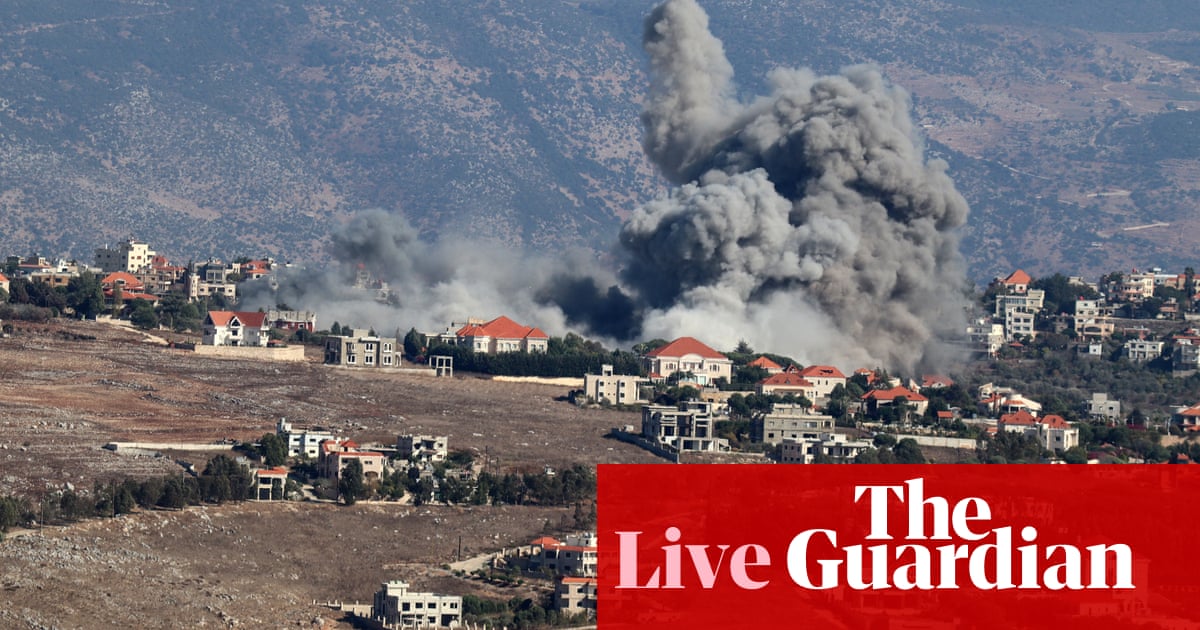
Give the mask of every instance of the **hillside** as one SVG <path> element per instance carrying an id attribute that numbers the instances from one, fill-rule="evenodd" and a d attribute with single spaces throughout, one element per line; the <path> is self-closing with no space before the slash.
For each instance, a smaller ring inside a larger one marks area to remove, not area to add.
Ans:
<path id="1" fill-rule="evenodd" d="M 0 250 L 91 258 L 93 248 L 135 234 L 176 260 L 263 253 L 286 259 L 322 259 L 332 232 L 358 211 L 373 207 L 403 214 L 427 237 L 471 238 L 545 251 L 578 244 L 606 252 L 623 218 L 666 186 L 641 153 L 639 114 L 647 80 L 640 36 L 650 2 L 500 0 L 484 3 L 250 0 L 232 5 L 170 0 L 70 0 L 53 5 L 13 2 L 3 10 L 0 61 Z M 1192 211 L 1200 192 L 1200 95 L 1195 88 L 1200 60 L 1200 25 L 1191 4 L 1178 0 L 1132 5 L 1115 1 L 1050 3 L 907 0 L 887 3 L 751 0 L 705 3 L 714 34 L 723 40 L 746 100 L 762 92 L 768 68 L 808 66 L 829 74 L 848 64 L 872 63 L 910 93 L 929 156 L 942 157 L 972 209 L 962 247 L 977 282 L 1020 266 L 1037 275 L 1057 271 L 1090 273 L 1150 264 L 1179 267 L 1200 241 L 1200 221 Z"/>

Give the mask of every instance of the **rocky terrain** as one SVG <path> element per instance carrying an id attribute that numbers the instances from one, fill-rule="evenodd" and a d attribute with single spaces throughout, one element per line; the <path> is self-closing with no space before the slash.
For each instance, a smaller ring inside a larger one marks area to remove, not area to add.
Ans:
<path id="1" fill-rule="evenodd" d="M 245 254 L 309 260 L 326 258 L 329 235 L 352 214 L 371 207 L 403 214 L 427 236 L 471 237 L 539 251 L 577 245 L 607 252 L 621 220 L 665 188 L 640 150 L 639 113 L 647 82 L 640 38 L 650 3 L 505 0 L 483 3 L 252 0 L 231 8 L 177 0 L 72 0 L 49 9 L 29 2 L 5 9 L 0 53 L 0 249 L 90 258 L 94 248 L 134 234 L 178 261 Z M 973 209 L 962 243 L 977 282 L 1022 266 L 1032 273 L 1099 273 L 1126 266 L 1179 265 L 1200 239 L 1200 226 L 1191 210 L 1198 202 L 1200 26 L 1188 1 L 1166 0 L 1145 7 L 1120 1 L 988 4 L 971 0 L 904 0 L 892 3 L 750 0 L 702 3 L 736 71 L 739 93 L 747 101 L 764 92 L 769 69 L 809 67 L 826 74 L 851 64 L 874 63 L 913 97 L 915 122 L 931 156 L 943 158 Z"/>
<path id="2" fill-rule="evenodd" d="M 181 472 L 177 460 L 200 464 L 214 453 L 170 452 L 124 455 L 101 448 L 109 441 L 202 442 L 256 439 L 283 417 L 298 426 L 319 424 L 361 442 L 393 443 L 399 432 L 448 434 L 451 449 L 470 449 L 492 472 L 533 471 L 579 463 L 660 461 L 638 448 L 602 437 L 610 427 L 632 422 L 632 414 L 575 407 L 563 399 L 566 387 L 343 370 L 312 363 L 286 364 L 203 358 L 147 340 L 143 333 L 97 323 L 56 320 L 46 324 L 15 322 L 13 335 L 0 339 L 0 493 L 32 496 L 67 487 L 90 490 L 95 482 Z M 178 511 L 154 511 L 12 534 L 0 545 L 0 626 L 21 628 L 250 627 L 318 626 L 336 624 L 341 615 L 311 602 L 368 600 L 384 579 L 406 579 L 417 587 L 489 594 L 488 587 L 455 577 L 438 567 L 457 558 L 460 535 L 463 557 L 524 543 L 571 515 L 563 508 L 406 506 L 394 503 L 361 503 L 351 507 L 299 502 L 226 504 Z M 515 595 L 504 589 L 493 595 L 504 600 Z"/>

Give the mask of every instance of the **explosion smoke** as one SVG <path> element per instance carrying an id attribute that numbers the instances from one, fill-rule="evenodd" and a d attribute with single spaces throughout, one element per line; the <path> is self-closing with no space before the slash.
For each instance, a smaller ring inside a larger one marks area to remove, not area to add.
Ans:
<path id="1" fill-rule="evenodd" d="M 377 210 L 361 216 L 334 238 L 333 254 L 340 260 L 361 262 L 397 288 L 401 312 L 388 315 L 427 328 L 473 315 L 507 314 L 557 334 L 573 326 L 609 341 L 692 335 L 726 350 L 744 339 L 760 349 L 790 355 L 805 363 L 832 363 L 846 368 L 877 365 L 909 372 L 939 361 L 939 338 L 960 335 L 965 327 L 965 275 L 956 233 L 969 211 L 939 160 L 925 161 L 911 122 L 908 95 L 869 67 L 851 67 L 838 76 L 819 77 L 807 70 L 777 69 L 768 74 L 771 94 L 745 103 L 737 101 L 732 69 L 718 40 L 709 32 L 707 14 L 692 0 L 667 0 L 646 19 L 644 45 L 650 59 L 652 84 L 643 117 L 645 153 L 679 189 L 636 210 L 619 233 L 620 283 L 601 275 L 581 256 L 541 261 L 474 244 L 422 243 L 404 221 Z M 279 299 L 309 305 L 321 292 L 280 292 Z M 355 314 L 365 316 L 364 306 L 341 303 Z"/>
<path id="2" fill-rule="evenodd" d="M 913 132 L 908 95 L 866 66 L 848 68 L 841 76 L 818 77 L 806 70 L 777 69 L 770 73 L 771 94 L 743 105 L 735 100 L 730 67 L 720 42 L 709 33 L 706 13 L 692 0 L 668 0 L 647 18 L 644 45 L 651 62 L 652 86 L 643 117 L 645 151 L 667 177 L 682 185 L 674 194 L 641 207 L 622 228 L 621 243 L 631 255 L 622 277 L 651 307 L 642 324 L 648 336 L 692 332 L 726 345 L 738 334 L 761 346 L 808 359 L 851 365 L 879 365 L 910 370 L 933 359 L 935 337 L 958 335 L 964 329 L 965 277 L 955 229 L 963 224 L 969 209 L 938 161 L 925 162 Z"/>

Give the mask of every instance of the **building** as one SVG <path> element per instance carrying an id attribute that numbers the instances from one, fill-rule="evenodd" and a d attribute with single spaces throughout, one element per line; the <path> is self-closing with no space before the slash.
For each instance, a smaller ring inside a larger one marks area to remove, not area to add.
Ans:
<path id="1" fill-rule="evenodd" d="M 1102 299 L 1077 299 L 1074 304 L 1074 313 L 1071 319 L 1072 329 L 1077 335 L 1089 338 L 1106 338 L 1112 335 L 1115 328 L 1111 318 L 1113 309 Z"/>
<path id="2" fill-rule="evenodd" d="M 1164 341 L 1154 341 L 1142 339 L 1132 339 L 1125 342 L 1123 346 L 1123 353 L 1131 362 L 1138 363 L 1142 363 L 1156 360 L 1162 356 L 1165 345 Z"/>
<path id="3" fill-rule="evenodd" d="M 784 396 L 789 395 L 802 396 L 815 404 L 819 394 L 818 387 L 798 373 L 790 371 L 772 375 L 756 384 L 756 392 L 760 395 L 767 395 Z"/>
<path id="4" fill-rule="evenodd" d="M 131 238 L 126 241 L 112 248 L 106 247 L 95 250 L 95 264 L 104 272 L 124 271 L 130 273 L 138 272 L 145 268 L 150 266 L 156 254 L 146 243 Z"/>
<path id="5" fill-rule="evenodd" d="M 996 296 L 996 302 L 995 319 L 1003 323 L 1007 340 L 1012 341 L 1020 335 L 1031 339 L 1036 337 L 1035 323 L 1036 315 L 1043 309 L 1045 292 L 1041 290 L 1028 290 L 1024 293 L 1000 295 Z"/>
<path id="6" fill-rule="evenodd" d="M 912 407 L 911 412 L 918 416 L 923 415 L 928 407 L 928 398 L 907 388 L 900 386 L 896 386 L 889 389 L 872 389 L 862 395 L 861 399 L 867 412 L 876 413 L 880 407 L 893 405 L 901 401 Z"/>
<path id="7" fill-rule="evenodd" d="M 823 432 L 813 438 L 786 439 L 780 445 L 780 463 L 805 464 L 814 463 L 819 456 L 831 461 L 844 463 L 853 461 L 862 451 L 873 447 L 871 442 L 864 440 L 850 440 L 846 434 Z"/>
<path id="8" fill-rule="evenodd" d="M 448 456 L 448 436 L 410 435 L 399 435 L 397 441 L 397 454 L 400 458 L 415 462 L 429 462 L 433 463 L 445 461 Z"/>
<path id="9" fill-rule="evenodd" d="M 756 359 L 748 363 L 746 367 L 756 367 L 762 369 L 767 372 L 768 375 L 772 375 L 780 373 L 784 371 L 784 367 L 780 365 L 776 362 L 765 356 L 761 356 Z"/>
<path id="10" fill-rule="evenodd" d="M 381 623 L 403 628 L 459 628 L 462 622 L 462 596 L 410 592 L 408 584 L 398 579 L 382 583 L 380 590 L 375 593 L 372 608 L 372 619 Z"/>
<path id="11" fill-rule="evenodd" d="M 595 578 L 597 574 L 597 536 L 593 533 L 587 533 L 567 535 L 562 541 L 549 537 L 541 537 L 533 543 L 534 552 L 530 557 L 530 567 L 535 570 L 546 569 L 556 575 Z"/>
<path id="12" fill-rule="evenodd" d="M 1109 422 L 1117 422 L 1122 418 L 1120 401 L 1116 400 L 1110 400 L 1107 393 L 1093 393 L 1091 399 L 1088 403 L 1088 413 L 1090 417 L 1095 418 L 1102 419 Z"/>
<path id="13" fill-rule="evenodd" d="M 751 440 L 774 445 L 787 440 L 816 439 L 822 434 L 834 431 L 834 419 L 829 416 L 808 413 L 802 406 L 789 404 L 774 404 L 770 413 L 754 420 L 751 430 Z"/>
<path id="14" fill-rule="evenodd" d="M 646 438 L 681 451 L 700 451 L 713 452 L 729 450 L 728 441 L 714 436 L 715 425 L 711 403 L 694 401 L 682 403 L 677 407 L 657 405 L 647 405 L 642 407 L 642 435 Z"/>
<path id="15" fill-rule="evenodd" d="M 681 337 L 644 355 L 642 359 L 644 368 L 653 380 L 664 379 L 676 374 L 692 376 L 696 382 L 703 386 L 711 384 L 722 378 L 728 381 L 732 378 L 732 360 L 692 337 Z"/>
<path id="16" fill-rule="evenodd" d="M 184 277 L 185 294 L 193 301 L 212 297 L 218 295 L 230 302 L 237 301 L 236 283 L 232 281 L 231 276 L 237 272 L 237 265 L 227 265 L 216 259 L 210 259 L 206 262 L 201 264 L 191 264 Z"/>
<path id="17" fill-rule="evenodd" d="M 832 392 L 838 385 L 845 386 L 848 378 L 836 367 L 823 365 L 811 365 L 800 370 L 799 374 L 815 386 L 815 396 L 810 399 L 823 404 L 828 401 Z"/>
<path id="18" fill-rule="evenodd" d="M 285 498 L 285 492 L 288 473 L 287 469 L 282 467 L 276 467 L 268 469 L 258 469 L 254 471 L 255 479 L 255 500 L 281 500 Z"/>
<path id="19" fill-rule="evenodd" d="M 569 614 L 577 614 L 583 612 L 595 615 L 597 596 L 597 579 L 593 577 L 574 577 L 562 576 L 555 581 L 554 608 L 561 612 Z"/>
<path id="20" fill-rule="evenodd" d="M 599 403 L 607 402 L 611 404 L 624 405 L 642 404 L 649 401 L 642 395 L 643 385 L 648 384 L 650 379 L 635 375 L 617 375 L 613 373 L 613 366 L 609 364 L 603 364 L 599 375 L 590 374 L 584 375 L 584 385 L 585 395 L 592 400 Z"/>
<path id="21" fill-rule="evenodd" d="M 1172 368 L 1173 372 L 1179 375 L 1191 374 L 1200 369 L 1200 343 L 1196 343 L 1193 339 L 1176 337 L 1172 355 Z"/>
<path id="22" fill-rule="evenodd" d="M 182 291 L 186 289 L 185 282 L 186 268 L 178 265 L 171 265 L 166 257 L 161 255 L 155 255 L 149 265 L 138 271 L 132 272 L 138 281 L 143 283 L 146 292 L 156 295 L 162 295 L 177 288 Z"/>
<path id="23" fill-rule="evenodd" d="M 1191 432 L 1200 431 L 1200 405 L 1188 407 L 1181 407 L 1175 410 L 1172 416 L 1172 422 L 1179 426 L 1185 431 Z"/>
<path id="24" fill-rule="evenodd" d="M 325 339 L 325 364 L 369 368 L 385 368 L 398 367 L 400 363 L 400 348 L 395 337 L 381 337 L 373 335 L 368 331 L 354 329 L 351 335 L 331 335 Z"/>
<path id="25" fill-rule="evenodd" d="M 296 429 L 282 417 L 277 424 L 277 434 L 286 440 L 288 447 L 288 457 L 320 458 L 320 444 L 326 440 L 334 440 L 335 436 L 330 432 L 313 428 L 301 429 Z"/>
<path id="26" fill-rule="evenodd" d="M 1043 448 L 1054 451 L 1063 451 L 1079 445 L 1079 430 L 1073 427 L 1061 417 L 1056 415 L 1050 415 L 1040 418 L 1023 409 L 1015 412 L 1001 416 L 998 425 L 1000 431 L 1013 432 L 1035 437 Z"/>
<path id="27" fill-rule="evenodd" d="M 316 314 L 308 311 L 278 310 L 267 310 L 267 318 L 271 326 L 278 329 L 291 331 L 302 330 L 309 332 L 313 332 L 317 330 L 317 321 Z"/>
<path id="28" fill-rule="evenodd" d="M 203 325 L 203 344 L 215 346 L 236 346 L 267 347 L 269 339 L 269 326 L 266 320 L 266 313 L 260 312 L 209 311 Z"/>
<path id="29" fill-rule="evenodd" d="M 470 318 L 467 324 L 454 332 L 455 342 L 458 346 L 472 349 L 475 353 L 493 354 L 507 352 L 546 352 L 548 348 L 549 336 L 538 328 L 521 325 L 507 317 L 501 316 L 487 322 Z"/>
<path id="30" fill-rule="evenodd" d="M 364 480 L 369 483 L 381 479 L 385 471 L 386 458 L 382 453 L 370 451 L 359 450 L 358 444 L 352 441 L 325 440 L 321 443 L 319 463 L 319 467 L 325 477 L 340 480 L 342 472 L 351 460 L 358 460 L 362 467 Z"/>
<path id="31" fill-rule="evenodd" d="M 1007 292 L 1015 294 L 1025 294 L 1032 279 L 1030 275 L 1019 268 L 1000 282 Z"/>
<path id="32" fill-rule="evenodd" d="M 7 293 L 10 289 L 10 279 L 6 276 L 0 272 L 0 289 Z"/>
<path id="33" fill-rule="evenodd" d="M 976 320 L 972 325 L 968 326 L 966 331 L 971 350 L 975 352 L 980 352 L 989 357 L 995 357 L 1005 342 L 1004 325 L 985 318 Z"/>

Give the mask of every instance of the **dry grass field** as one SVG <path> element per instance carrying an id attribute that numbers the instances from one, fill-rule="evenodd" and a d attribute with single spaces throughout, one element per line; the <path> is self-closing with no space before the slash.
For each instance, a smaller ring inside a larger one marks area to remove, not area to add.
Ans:
<path id="1" fill-rule="evenodd" d="M 95 482 L 180 472 L 177 458 L 202 464 L 203 453 L 121 455 L 101 448 L 109 441 L 200 442 L 253 439 L 271 430 L 281 416 L 298 426 L 321 425 L 363 443 L 393 443 L 400 433 L 448 434 L 451 449 L 473 449 L 493 472 L 534 470 L 580 463 L 663 461 L 638 448 L 602 437 L 610 427 L 635 422 L 635 415 L 576 407 L 563 400 L 566 388 L 528 383 L 504 383 L 464 376 L 449 379 L 336 369 L 313 362 L 294 364 L 203 358 L 150 341 L 139 332 L 91 322 L 54 321 L 47 324 L 16 323 L 13 335 L 0 340 L 0 494 L 36 495 L 68 486 L 89 490 Z M 368 600 L 381 581 L 404 578 L 416 587 L 463 593 L 490 588 L 451 576 L 438 566 L 453 559 L 461 536 L 465 556 L 523 543 L 539 535 L 545 522 L 559 523 L 568 510 L 530 507 L 421 507 L 376 503 L 347 507 L 316 503 L 249 503 L 166 511 L 154 511 L 9 536 L 0 546 L 0 628 L 254 627 L 344 626 L 339 614 L 312 604 L 312 600 Z"/>

